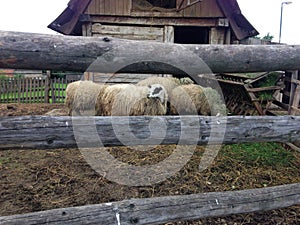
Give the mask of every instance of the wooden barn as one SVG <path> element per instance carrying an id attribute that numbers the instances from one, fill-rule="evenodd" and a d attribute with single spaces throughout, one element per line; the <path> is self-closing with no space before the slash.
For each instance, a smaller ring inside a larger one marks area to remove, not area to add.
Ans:
<path id="1" fill-rule="evenodd" d="M 152 40 L 156 41 L 186 44 L 231 44 L 259 34 L 255 29 L 243 15 L 236 0 L 83 0 L 70 0 L 67 7 L 48 27 L 53 30 L 66 35 L 93 36 L 110 36 L 120 38 L 136 40 Z"/>

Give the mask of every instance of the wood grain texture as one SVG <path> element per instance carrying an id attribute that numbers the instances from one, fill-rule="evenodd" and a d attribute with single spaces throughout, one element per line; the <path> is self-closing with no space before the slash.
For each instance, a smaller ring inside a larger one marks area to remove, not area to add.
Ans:
<path id="1" fill-rule="evenodd" d="M 300 183 L 257 189 L 237 191 L 220 192 L 216 192 L 188 195 L 161 197 L 142 199 L 134 199 L 96 205 L 88 205 L 80 207 L 65 208 L 11 216 L 0 217 L 0 224 L 4 225 L 8 225 L 12 224 L 16 225 L 27 224 L 69 225 L 96 224 L 117 224 L 128 225 L 137 224 L 141 225 L 160 224 L 174 221 L 189 220 L 194 220 L 207 217 L 218 216 L 223 216 L 233 214 L 272 210 L 300 204 Z"/>
<path id="2" fill-rule="evenodd" d="M 191 145 L 220 144 L 220 143 L 227 144 L 259 142 L 283 142 L 283 143 L 300 141 L 300 117 L 292 116 L 250 116 L 246 117 L 240 116 L 225 117 L 179 116 L 157 116 L 117 117 L 58 117 L 36 116 L 27 116 L 23 117 L 4 117 L 0 118 L 0 149 L 21 149 L 30 148 L 44 149 L 55 148 L 79 147 L 98 147 L 99 143 L 98 136 L 104 146 L 140 145 L 163 144 L 161 145 L 176 144 Z M 163 124 L 162 128 L 166 128 L 163 133 L 161 127 L 155 126 L 153 129 L 153 124 Z M 126 139 L 126 144 L 122 139 Z"/>
<path id="3" fill-rule="evenodd" d="M 300 46 L 288 46 L 284 45 L 280 46 L 273 45 L 265 46 L 219 45 L 184 45 L 146 41 L 138 41 L 124 40 L 112 38 L 86 37 L 77 37 L 54 35 L 23 33 L 19 32 L 0 31 L 0 68 L 45 69 L 53 70 L 78 71 L 86 71 L 97 60 L 101 61 L 98 66 L 94 67 L 92 72 L 114 73 L 115 72 L 132 73 L 157 73 L 174 74 L 181 75 L 186 72 L 191 76 L 197 75 L 202 73 L 235 72 L 253 72 L 287 70 L 295 70 L 299 69 L 300 54 Z M 120 69 L 114 64 L 121 63 L 123 59 L 131 65 L 124 65 Z"/>
<path id="4" fill-rule="evenodd" d="M 162 27 L 158 27 L 126 26 L 104 25 L 99 24 L 101 23 L 97 23 L 92 26 L 92 31 L 94 36 L 101 36 L 99 35 L 106 36 L 116 37 L 118 38 L 134 40 L 153 40 L 162 42 L 163 40 L 164 29 Z"/>

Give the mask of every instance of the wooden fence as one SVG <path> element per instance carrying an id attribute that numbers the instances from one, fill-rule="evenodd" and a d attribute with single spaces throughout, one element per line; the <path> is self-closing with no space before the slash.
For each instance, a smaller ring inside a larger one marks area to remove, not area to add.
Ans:
<path id="1" fill-rule="evenodd" d="M 288 110 L 289 114 L 294 115 L 300 115 L 300 70 L 295 70 L 297 71 L 287 71 L 285 74 L 285 89 L 283 93 L 282 107 Z"/>
<path id="2" fill-rule="evenodd" d="M 65 98 L 65 90 L 68 83 L 72 82 L 72 80 L 63 78 L 55 78 L 51 79 L 47 76 L 43 77 L 13 78 L 0 79 L 0 103 L 63 103 Z"/>
<path id="3" fill-rule="evenodd" d="M 110 51 L 114 53 L 104 58 L 111 64 L 115 63 L 118 51 L 124 49 L 128 56 L 136 59 L 146 54 L 149 59 L 162 55 L 176 66 L 175 62 L 191 65 L 192 70 L 197 74 L 206 72 L 202 62 L 190 58 L 182 49 L 187 49 L 202 58 L 214 72 L 258 72 L 280 70 L 298 70 L 300 66 L 300 46 L 195 46 L 174 45 L 159 43 L 137 42 L 105 38 L 59 37 L 55 36 L 8 32 L 0 32 L 0 67 L 11 68 L 28 68 L 33 67 L 47 69 L 73 69 L 79 71 L 85 71 L 90 64 L 98 57 Z M 1 149 L 47 148 L 70 147 L 76 145 L 72 124 L 77 122 L 83 130 L 91 126 L 85 123 L 85 119 L 93 120 L 97 131 L 104 144 L 111 146 L 120 145 L 120 141 L 116 135 L 113 127 L 125 127 L 130 119 L 131 128 L 140 131 L 144 138 L 149 136 L 149 123 L 153 120 L 157 119 L 168 127 L 166 137 L 162 140 L 162 144 L 177 144 L 179 135 L 183 129 L 185 135 L 199 132 L 197 139 L 198 145 L 207 144 L 207 137 L 211 136 L 214 144 L 227 143 L 279 141 L 285 143 L 300 140 L 300 116 L 271 116 L 249 117 L 245 116 L 221 117 L 183 117 L 179 116 L 147 117 L 66 117 L 29 116 L 27 117 L 12 117 L 0 118 L 0 145 Z M 189 220 L 212 216 L 218 216 L 275 209 L 300 204 L 300 183 L 249 190 L 205 193 L 193 195 L 173 196 L 145 199 L 132 199 L 124 201 L 51 210 L 20 215 L 0 217 L 0 224 L 84 224 L 88 223 L 97 224 L 157 224 L 180 220 Z M 179 73 L 183 72 L 167 66 L 147 61 L 127 67 L 122 72 Z M 192 120 L 199 120 L 200 128 L 193 127 Z M 99 67 L 97 72 L 112 72 Z M 88 146 L 94 144 L 87 142 L 92 138 L 83 138 Z M 220 136 L 219 130 L 226 130 L 224 137 Z M 190 139 L 188 135 L 183 144 L 189 144 Z M 147 144 L 142 139 L 140 143 L 131 143 L 135 145 Z M 90 136 L 89 132 L 82 135 Z M 130 53 L 127 49 L 134 49 Z M 114 67 L 105 67 L 112 70 Z"/>
<path id="4" fill-rule="evenodd" d="M 175 196 L 141 199 L 133 199 L 116 202 L 49 210 L 47 211 L 0 217 L 0 224 L 4 225 L 17 224 L 54 224 L 58 225 L 91 224 L 120 224 L 124 225 L 135 224 L 160 224 L 178 220 L 195 220 L 201 218 L 276 209 L 300 204 L 300 183 L 280 186 L 239 191 L 217 192 L 204 193 L 191 195 Z M 130 117 L 130 125 L 132 130 L 138 130 L 141 137 L 149 136 L 149 123 L 156 119 L 168 127 L 167 132 L 161 144 L 177 144 L 182 130 L 185 134 L 199 132 L 197 141 L 199 145 L 206 144 L 208 135 L 212 137 L 215 144 L 226 143 L 267 142 L 271 141 L 286 142 L 300 140 L 300 117 L 294 116 L 257 116 L 205 117 L 199 116 L 187 117 L 183 120 L 181 116 L 142 117 Z M 104 144 L 108 146 L 122 145 L 113 127 L 123 127 L 128 125 L 129 117 L 62 117 L 28 116 L 26 117 L 8 117 L 0 118 L 0 149 L 27 149 L 67 148 L 76 146 L 76 141 L 73 132 L 72 124 L 78 124 L 82 130 L 86 131 L 82 140 L 86 146 L 90 147 L 95 144 L 90 137 L 90 124 L 84 121 L 92 120 L 96 127 L 96 131 Z M 181 143 L 189 144 L 192 139 L 188 137 L 181 139 Z M 147 145 L 142 137 L 140 142 L 131 143 L 135 145 Z M 195 126 L 194 120 L 200 120 L 200 127 Z M 226 129 L 225 138 L 218 131 Z"/>
<path id="5" fill-rule="evenodd" d="M 265 211 L 277 208 L 287 207 L 300 203 L 300 183 L 295 184 L 285 185 L 280 186 L 239 191 L 215 192 L 187 195 L 125 200 L 118 202 L 107 203 L 95 205 L 89 205 L 77 207 L 64 208 L 12 216 L 0 217 L 0 223 L 3 225 L 20 225 L 27 224 L 36 225 L 40 224 L 57 225 L 107 224 L 129 225 L 138 224 L 136 225 L 164 224 L 169 224 L 169 222 L 195 219 L 230 215 L 240 213 L 249 213 L 261 210 Z"/>

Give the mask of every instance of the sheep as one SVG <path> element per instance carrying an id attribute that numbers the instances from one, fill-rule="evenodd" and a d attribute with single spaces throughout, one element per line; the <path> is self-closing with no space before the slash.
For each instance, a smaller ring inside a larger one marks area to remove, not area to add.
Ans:
<path id="1" fill-rule="evenodd" d="M 104 91 L 106 89 L 107 85 L 103 85 L 97 84 L 91 81 L 77 81 L 72 83 L 71 83 L 67 86 L 66 93 L 66 99 L 65 103 L 69 110 L 68 114 L 71 115 L 84 115 L 93 116 L 96 114 L 95 111 L 95 106 L 98 95 Z"/>
<path id="2" fill-rule="evenodd" d="M 167 110 L 167 94 L 164 87 L 158 84 L 154 84 L 150 86 L 139 86 L 128 84 L 123 85 L 119 84 L 120 85 L 113 85 L 107 88 L 102 96 L 98 96 L 97 103 L 99 110 L 97 111 L 100 115 L 109 116 L 109 115 L 116 116 L 127 116 L 150 115 L 165 115 Z"/>
<path id="3" fill-rule="evenodd" d="M 69 110 L 68 111 L 68 115 L 71 115 L 73 106 L 74 98 L 76 92 L 79 86 L 82 81 L 74 81 L 76 82 L 69 83 L 67 86 L 66 91 L 65 104 Z"/>
<path id="4" fill-rule="evenodd" d="M 225 106 L 224 98 L 222 101 L 222 98 L 220 94 L 214 89 L 210 87 L 205 87 L 204 90 L 204 92 L 209 104 L 210 104 L 210 114 L 214 116 L 223 116 L 227 115 L 226 104 Z M 208 107 L 207 110 L 209 110 L 209 106 L 206 107 Z"/>
<path id="5" fill-rule="evenodd" d="M 150 77 L 146 79 L 142 80 L 137 83 L 137 86 L 146 86 L 155 84 L 159 84 L 163 86 L 166 89 L 167 93 L 171 93 L 173 89 L 181 85 L 186 84 L 192 84 L 193 82 L 190 78 L 186 77 L 180 79 L 173 77 L 161 77 L 153 76 L 155 77 Z"/>
<path id="6" fill-rule="evenodd" d="M 170 98 L 170 114 L 173 115 L 194 115 L 225 115 L 225 105 L 222 103 L 221 98 L 217 91 L 211 88 L 205 88 L 198 85 L 192 84 L 187 85 L 183 85 L 176 88 L 171 92 Z"/>
<path id="7" fill-rule="evenodd" d="M 194 84 L 194 82 L 191 78 L 187 77 L 184 77 L 179 79 L 180 83 L 180 85 L 183 85 Z"/>
<path id="8" fill-rule="evenodd" d="M 129 86 L 127 85 L 129 84 L 114 84 L 116 85 L 111 85 L 106 88 L 106 89 L 99 93 L 96 102 L 96 115 L 99 116 L 111 116 L 111 113 L 113 105 L 117 95 L 124 89 Z"/>

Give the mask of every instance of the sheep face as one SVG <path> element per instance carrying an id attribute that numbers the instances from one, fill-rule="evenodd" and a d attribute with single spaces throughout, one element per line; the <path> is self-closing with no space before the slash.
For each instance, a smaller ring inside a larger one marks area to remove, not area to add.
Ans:
<path id="1" fill-rule="evenodd" d="M 167 94 L 165 89 L 162 85 L 158 84 L 152 84 L 154 85 L 149 85 L 149 92 L 147 96 L 149 98 L 157 98 L 164 104 L 167 100 Z"/>

